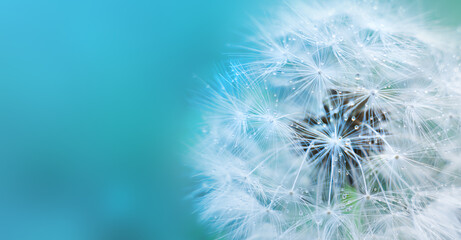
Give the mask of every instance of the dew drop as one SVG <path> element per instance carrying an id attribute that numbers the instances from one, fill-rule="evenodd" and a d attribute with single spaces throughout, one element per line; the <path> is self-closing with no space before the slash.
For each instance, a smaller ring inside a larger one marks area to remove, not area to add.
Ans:
<path id="1" fill-rule="evenodd" d="M 355 76 L 355 80 L 360 80 L 360 75 L 358 72 Z"/>

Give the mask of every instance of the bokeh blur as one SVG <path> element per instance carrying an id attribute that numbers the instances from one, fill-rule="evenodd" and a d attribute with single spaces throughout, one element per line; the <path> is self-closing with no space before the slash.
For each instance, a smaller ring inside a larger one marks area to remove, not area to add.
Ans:
<path id="1" fill-rule="evenodd" d="M 237 33 L 249 24 L 249 16 L 264 16 L 268 5 L 280 3 L 275 0 L 235 0 L 231 1 L 201 0 L 192 1 L 184 0 L 161 1 L 157 0 L 87 0 L 73 1 L 51 0 L 0 0 L 0 240 L 137 240 L 214 239 L 197 221 L 190 201 L 185 198 L 191 186 L 184 157 L 190 136 L 194 134 L 195 118 L 188 100 L 199 81 L 191 76 L 196 73 L 204 74 L 225 58 L 226 44 L 240 42 L 243 36 Z M 441 17 L 443 25 L 456 26 L 461 23 L 461 2 L 457 0 L 427 1 L 421 4 L 434 18 Z"/>

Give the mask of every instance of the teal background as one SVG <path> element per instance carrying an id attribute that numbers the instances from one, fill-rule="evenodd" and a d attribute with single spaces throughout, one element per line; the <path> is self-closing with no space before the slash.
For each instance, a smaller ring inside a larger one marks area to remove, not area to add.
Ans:
<path id="1" fill-rule="evenodd" d="M 227 52 L 226 44 L 241 42 L 241 35 L 235 33 L 248 25 L 248 15 L 256 16 L 264 15 L 264 8 L 278 1 L 235 0 L 231 1 L 205 0 L 148 1 L 100 0 L 65 1 L 49 0 L 38 1 L 16 0 L 1 0 L 0 5 L 0 239 L 17 240 L 75 240 L 99 239 L 103 240 L 172 239 L 213 239 L 196 221 L 191 204 L 184 198 L 190 186 L 183 158 L 187 141 L 193 133 L 194 111 L 187 102 L 191 91 L 199 82 L 191 76 L 195 73 L 204 74 L 225 57 L 220 53 Z M 433 3 L 427 1 L 422 5 L 437 17 L 443 17 L 445 25 L 455 26 L 461 22 L 457 14 L 461 9 L 461 2 L 444 0 Z"/>

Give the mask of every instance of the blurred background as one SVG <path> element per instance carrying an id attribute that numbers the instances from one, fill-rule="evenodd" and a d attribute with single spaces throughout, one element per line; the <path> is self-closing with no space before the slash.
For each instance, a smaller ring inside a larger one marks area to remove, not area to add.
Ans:
<path id="1" fill-rule="evenodd" d="M 236 33 L 248 25 L 248 17 L 264 15 L 268 5 L 280 3 L 275 0 L 235 0 L 231 1 L 203 0 L 190 1 L 184 0 L 161 1 L 91 0 L 72 1 L 44 0 L 0 0 L 0 239 L 17 240 L 137 240 L 214 239 L 195 219 L 190 201 L 185 199 L 190 183 L 184 158 L 187 142 L 194 130 L 193 111 L 187 101 L 199 81 L 191 76 L 196 73 L 204 74 L 225 58 L 226 44 L 240 42 L 242 36 Z M 457 0 L 423 1 L 421 5 L 431 16 L 443 18 L 442 25 L 457 27 L 461 22 L 461 2 Z"/>

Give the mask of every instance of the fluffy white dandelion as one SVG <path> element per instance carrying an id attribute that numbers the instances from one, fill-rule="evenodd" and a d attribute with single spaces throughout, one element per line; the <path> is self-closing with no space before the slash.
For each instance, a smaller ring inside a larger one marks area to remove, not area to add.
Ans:
<path id="1" fill-rule="evenodd" d="M 201 101 L 204 123 L 203 131 L 193 149 L 195 176 L 200 184 L 194 194 L 200 216 L 217 231 L 222 239 L 461 239 L 461 150 L 460 106 L 461 98 L 461 66 L 459 36 L 436 28 L 429 29 L 419 18 L 410 16 L 403 8 L 387 3 L 348 0 L 294 5 L 287 11 L 274 17 L 271 22 L 262 24 L 255 23 L 256 33 L 216 79 L 210 82 Z"/>

